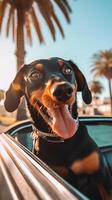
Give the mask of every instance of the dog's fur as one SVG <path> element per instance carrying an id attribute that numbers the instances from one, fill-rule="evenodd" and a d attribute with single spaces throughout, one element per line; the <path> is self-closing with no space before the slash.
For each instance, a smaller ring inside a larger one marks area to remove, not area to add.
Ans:
<path id="1" fill-rule="evenodd" d="M 6 92 L 5 107 L 7 111 L 11 112 L 17 109 L 20 102 L 21 97 L 25 96 L 31 116 L 33 120 L 35 126 L 41 133 L 41 131 L 49 133 L 48 136 L 43 137 L 43 134 L 38 134 L 35 130 L 36 137 L 35 152 L 38 156 L 58 173 L 86 195 L 91 199 L 96 200 L 112 200 L 111 181 L 103 163 L 103 160 L 98 147 L 93 141 L 88 134 L 86 127 L 80 122 L 78 127 L 75 120 L 78 116 L 77 109 L 77 104 L 76 100 L 77 92 L 82 92 L 83 101 L 87 104 L 91 103 L 92 97 L 85 78 L 84 76 L 77 66 L 71 61 L 66 61 L 60 58 L 52 58 L 50 59 L 44 59 L 38 60 L 28 65 L 24 65 L 19 71 L 10 86 L 9 90 Z M 54 135 L 54 138 L 51 137 Z"/>

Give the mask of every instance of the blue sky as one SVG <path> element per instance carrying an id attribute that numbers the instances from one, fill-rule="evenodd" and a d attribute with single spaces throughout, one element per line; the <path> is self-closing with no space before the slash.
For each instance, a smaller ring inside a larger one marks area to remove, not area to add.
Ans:
<path id="1" fill-rule="evenodd" d="M 65 32 L 65 39 L 63 39 L 59 33 L 57 28 L 56 42 L 53 41 L 47 27 L 42 19 L 42 23 L 41 24 L 45 37 L 46 44 L 40 46 L 38 40 L 36 36 L 35 31 L 33 31 L 33 43 L 32 47 L 26 44 L 26 49 L 27 53 L 25 62 L 28 63 L 34 60 L 42 58 L 46 58 L 54 56 L 55 57 L 61 57 L 67 59 L 71 59 L 77 64 L 84 74 L 88 82 L 92 80 L 93 76 L 90 72 L 90 67 L 92 59 L 92 55 L 100 50 L 103 50 L 112 48 L 112 0 L 69 0 L 72 9 L 71 20 L 71 24 L 67 24 L 61 12 L 56 7 L 56 12 L 57 12 L 60 20 Z M 7 89 L 10 83 L 16 72 L 16 59 L 14 54 L 15 50 L 15 46 L 11 38 L 6 39 L 5 35 L 4 30 L 0 36 L 0 78 L 0 89 Z M 104 97 L 109 95 L 108 94 L 107 82 L 104 78 L 100 80 L 106 88 L 103 94 Z"/>

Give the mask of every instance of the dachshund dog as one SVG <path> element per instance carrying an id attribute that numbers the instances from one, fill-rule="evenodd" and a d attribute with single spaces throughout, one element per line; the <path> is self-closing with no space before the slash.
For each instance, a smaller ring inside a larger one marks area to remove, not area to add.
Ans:
<path id="1" fill-rule="evenodd" d="M 88 87 L 86 80 L 84 76 L 77 66 L 71 61 L 67 61 L 61 58 L 51 58 L 49 59 L 42 59 L 32 62 L 31 64 L 25 65 L 20 69 L 15 78 L 11 84 L 8 91 L 6 92 L 5 107 L 7 111 L 11 112 L 17 109 L 21 99 L 21 97 L 25 96 L 27 103 L 34 125 L 33 129 L 34 149 L 34 153 L 60 175 L 63 177 L 80 191 L 86 195 L 93 200 L 112 200 L 112 189 L 111 180 L 109 175 L 104 166 L 102 156 L 98 147 L 90 137 L 84 124 L 80 122 L 78 118 L 77 107 L 77 92 L 81 92 L 83 101 L 87 104 L 91 103 L 92 99 L 91 93 Z"/>

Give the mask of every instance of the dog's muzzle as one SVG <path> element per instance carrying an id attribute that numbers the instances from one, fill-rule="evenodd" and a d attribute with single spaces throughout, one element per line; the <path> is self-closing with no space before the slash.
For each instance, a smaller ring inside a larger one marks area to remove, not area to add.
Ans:
<path id="1" fill-rule="evenodd" d="M 76 122 L 72 116 L 71 111 L 70 113 L 69 107 L 72 106 L 75 100 L 76 87 L 71 84 L 71 83 L 58 80 L 60 81 L 53 81 L 48 83 L 45 88 L 44 92 L 42 96 L 42 101 L 38 101 L 40 100 L 36 99 L 36 107 L 39 112 L 43 118 L 51 128 L 52 132 L 59 137 L 65 139 L 67 139 L 71 137 L 76 133 L 77 129 L 77 127 Z"/>
<path id="2" fill-rule="evenodd" d="M 58 83 L 53 87 L 52 94 L 58 101 L 60 101 L 64 102 L 70 99 L 72 95 L 73 91 L 72 85 L 68 83 L 64 83 L 66 82 L 62 83 Z"/>

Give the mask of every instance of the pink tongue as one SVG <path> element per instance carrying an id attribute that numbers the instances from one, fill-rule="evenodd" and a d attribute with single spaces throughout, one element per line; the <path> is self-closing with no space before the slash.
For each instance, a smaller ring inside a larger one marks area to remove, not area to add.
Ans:
<path id="1" fill-rule="evenodd" d="M 49 109 L 50 113 L 52 113 L 53 121 L 52 130 L 59 136 L 65 139 L 72 137 L 75 134 L 76 130 L 76 123 L 75 121 L 71 116 L 68 110 L 68 106 L 66 105 L 63 106 L 58 108 Z"/>

